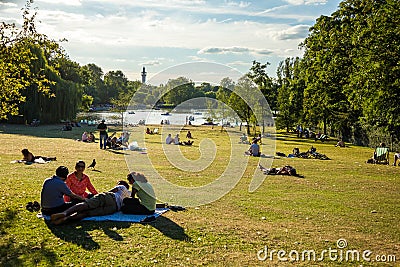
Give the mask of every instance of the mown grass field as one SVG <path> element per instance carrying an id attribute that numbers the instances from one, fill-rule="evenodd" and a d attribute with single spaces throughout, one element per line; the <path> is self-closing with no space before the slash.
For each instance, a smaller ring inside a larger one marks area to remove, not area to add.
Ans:
<path id="1" fill-rule="evenodd" d="M 327 155 L 332 160 L 274 158 L 273 167 L 280 167 L 288 164 L 295 167 L 304 178 L 281 176 L 267 176 L 262 185 L 254 192 L 248 192 L 248 187 L 258 163 L 258 158 L 250 158 L 242 178 L 233 190 L 216 201 L 202 206 L 189 208 L 184 212 L 168 212 L 149 225 L 109 222 L 78 222 L 56 227 L 45 222 L 26 210 L 25 206 L 28 201 L 40 200 L 40 191 L 44 179 L 51 176 L 59 165 L 65 165 L 72 171 L 76 160 L 83 159 L 89 164 L 94 157 L 97 161 L 96 171 L 86 170 L 98 191 L 105 191 L 114 186 L 117 180 L 124 179 L 129 171 L 125 159 L 125 154 L 130 154 L 139 160 L 144 155 L 134 151 L 121 151 L 99 150 L 99 144 L 87 144 L 76 141 L 84 130 L 94 130 L 88 127 L 76 128 L 69 132 L 62 132 L 60 124 L 35 127 L 1 124 L 0 129 L 1 144 L 0 152 L 0 266 L 290 266 L 400 266 L 400 167 L 366 164 L 365 160 L 372 155 L 374 149 L 354 146 L 343 148 L 334 147 L 334 141 L 323 143 L 298 138 L 279 132 L 276 137 L 276 150 L 288 154 L 296 146 L 302 151 L 308 150 L 312 144 L 319 152 Z M 146 135 L 146 145 L 149 156 L 158 172 L 172 182 L 182 186 L 201 186 L 217 179 L 225 167 L 230 151 L 225 132 L 221 132 L 219 127 L 194 127 L 189 128 L 195 138 L 194 147 L 180 147 L 183 155 L 192 160 L 200 157 L 199 144 L 205 138 L 210 138 L 215 142 L 218 152 L 215 159 L 209 167 L 199 173 L 185 172 L 171 165 L 163 154 L 160 135 Z M 343 254 L 342 261 L 330 259 L 327 253 L 322 261 L 301 260 L 301 251 L 314 250 L 319 258 L 322 250 L 337 249 L 338 239 L 345 239 L 348 246 L 338 251 L 357 250 L 361 253 L 366 250 L 373 251 L 369 258 L 374 261 L 346 261 Z M 20 150 L 28 147 L 35 155 L 56 156 L 58 161 L 45 164 L 10 164 L 11 160 L 22 158 Z M 275 251 L 272 259 L 259 260 L 257 254 L 266 247 L 270 250 L 299 251 L 300 261 L 280 261 Z M 145 130 L 141 127 L 133 127 L 131 141 L 135 134 Z M 376 256 L 386 256 L 387 263 L 376 262 Z M 243 145 L 243 152 L 247 149 L 248 145 Z"/>

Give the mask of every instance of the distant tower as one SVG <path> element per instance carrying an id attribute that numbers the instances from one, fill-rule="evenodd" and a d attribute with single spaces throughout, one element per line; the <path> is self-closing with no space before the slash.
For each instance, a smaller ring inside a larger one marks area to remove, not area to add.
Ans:
<path id="1" fill-rule="evenodd" d="M 147 72 L 145 71 L 145 67 L 143 67 L 143 71 L 141 73 L 142 78 L 142 82 L 143 84 L 146 83 L 146 76 Z"/>

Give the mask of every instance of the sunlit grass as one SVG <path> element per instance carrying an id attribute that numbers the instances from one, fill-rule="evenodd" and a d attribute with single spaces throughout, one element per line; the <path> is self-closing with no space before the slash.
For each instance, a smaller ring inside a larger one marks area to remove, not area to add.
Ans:
<path id="1" fill-rule="evenodd" d="M 332 160 L 274 158 L 273 167 L 280 167 L 288 164 L 295 167 L 304 178 L 281 176 L 267 176 L 263 184 L 253 193 L 248 193 L 248 187 L 259 160 L 251 157 L 243 177 L 234 189 L 217 201 L 182 212 L 169 212 L 149 225 L 107 222 L 84 222 L 55 227 L 46 224 L 24 208 L 28 201 L 39 200 L 42 181 L 53 174 L 57 166 L 65 165 L 72 169 L 76 160 L 82 159 L 89 163 L 95 157 L 98 163 L 95 171 L 86 171 L 97 189 L 102 192 L 110 189 L 117 180 L 125 179 L 128 170 L 124 155 L 98 149 L 100 144 L 87 144 L 76 141 L 83 131 L 93 130 L 94 127 L 75 128 L 70 132 L 62 132 L 59 125 L 32 127 L 9 125 L 0 125 L 0 134 L 2 142 L 0 149 L 0 256 L 1 266 L 174 266 L 194 266 L 198 265 L 225 266 L 285 266 L 289 264 L 277 260 L 261 262 L 257 258 L 257 252 L 266 246 L 270 249 L 299 250 L 313 249 L 317 251 L 336 247 L 336 242 L 340 237 L 347 240 L 349 249 L 370 250 L 375 254 L 393 254 L 400 258 L 400 229 L 398 222 L 400 218 L 400 167 L 365 164 L 365 160 L 372 155 L 373 149 L 354 146 L 343 148 L 334 147 L 334 142 L 320 143 L 313 140 L 298 139 L 293 135 L 277 134 L 277 151 L 289 154 L 295 146 L 304 152 L 313 145 L 319 152 L 327 155 Z M 195 142 L 193 147 L 178 147 L 185 157 L 194 160 L 200 158 L 199 145 L 204 138 L 212 139 L 217 149 L 216 160 L 199 173 L 183 171 L 171 165 L 163 152 L 160 135 L 144 136 L 148 155 L 157 171 L 170 181 L 179 185 L 194 187 L 204 185 L 219 177 L 230 157 L 229 137 L 217 127 L 191 127 Z M 21 158 L 20 149 L 27 147 L 36 155 L 57 156 L 57 161 L 46 164 L 11 164 L 10 161 Z M 297 262 L 303 266 L 335 266 L 340 264 L 327 258 L 322 262 Z M 377 262 L 371 263 L 365 262 L 343 262 L 340 266 L 375 266 Z M 128 154 L 138 161 L 145 155 L 135 151 L 113 151 Z M 141 127 L 133 127 L 131 141 L 145 130 Z M 186 129 L 180 132 L 181 139 L 185 139 Z M 380 265 L 378 266 L 394 266 L 394 262 Z M 243 152 L 248 147 L 243 144 Z M 115 128 L 119 132 L 123 129 Z"/>

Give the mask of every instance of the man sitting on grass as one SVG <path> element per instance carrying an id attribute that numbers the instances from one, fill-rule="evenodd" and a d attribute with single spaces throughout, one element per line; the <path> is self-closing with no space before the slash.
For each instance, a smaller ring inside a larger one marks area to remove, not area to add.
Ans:
<path id="1" fill-rule="evenodd" d="M 251 145 L 248 151 L 245 152 L 246 155 L 248 155 L 256 157 L 260 157 L 261 155 L 260 150 L 260 146 L 258 145 L 256 140 L 253 140 Z"/>
<path id="2" fill-rule="evenodd" d="M 119 181 L 117 185 L 114 188 L 107 192 L 100 193 L 89 199 L 85 199 L 84 202 L 79 203 L 64 211 L 65 212 L 58 213 L 51 215 L 51 222 L 56 225 L 63 223 L 70 219 L 79 220 L 91 216 L 96 216 L 107 215 L 112 214 L 118 211 L 121 207 L 123 203 L 123 199 L 130 196 L 131 194 L 128 183 L 124 181 Z"/>
<path id="3" fill-rule="evenodd" d="M 83 202 L 84 198 L 78 195 L 73 193 L 68 187 L 65 182 L 69 173 L 68 167 L 63 166 L 59 166 L 56 170 L 56 174 L 52 177 L 45 180 L 42 189 L 41 194 L 41 198 L 42 214 L 47 215 L 53 215 L 51 214 L 62 212 L 74 205 L 72 202 L 64 202 L 63 196 L 65 195 Z"/>

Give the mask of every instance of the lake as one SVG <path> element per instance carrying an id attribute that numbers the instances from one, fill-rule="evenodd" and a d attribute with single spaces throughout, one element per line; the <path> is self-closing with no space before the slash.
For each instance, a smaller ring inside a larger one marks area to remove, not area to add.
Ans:
<path id="1" fill-rule="evenodd" d="M 167 115 L 165 115 L 168 111 L 160 110 L 146 109 L 148 110 L 137 110 L 128 112 L 124 112 L 124 123 L 136 125 L 143 121 L 147 124 L 161 124 L 161 120 L 165 123 L 166 119 L 172 125 L 185 125 L 188 119 L 192 125 L 201 125 L 206 123 L 206 119 L 209 115 L 209 112 L 206 110 L 202 110 L 191 112 L 183 113 L 179 112 L 171 112 Z M 97 124 L 100 119 L 106 120 L 106 123 L 113 124 L 117 124 L 121 122 L 121 114 L 113 112 L 89 112 L 77 114 L 79 118 L 94 120 Z M 220 123 L 220 121 L 215 121 L 215 123 Z"/>

